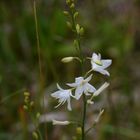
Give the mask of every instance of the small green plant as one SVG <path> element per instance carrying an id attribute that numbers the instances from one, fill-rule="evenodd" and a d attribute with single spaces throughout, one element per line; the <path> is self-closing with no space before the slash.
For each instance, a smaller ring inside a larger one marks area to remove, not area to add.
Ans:
<path id="1" fill-rule="evenodd" d="M 109 86 L 109 83 L 105 82 L 99 89 L 97 89 L 92 85 L 89 82 L 91 81 L 93 74 L 91 74 L 95 71 L 107 76 L 110 76 L 109 72 L 105 69 L 107 68 L 111 65 L 112 61 L 111 59 L 101 59 L 101 54 L 97 54 L 93 52 L 92 57 L 88 57 L 84 56 L 81 45 L 81 39 L 84 34 L 84 29 L 76 20 L 79 14 L 75 7 L 75 1 L 73 0 L 66 0 L 66 3 L 68 7 L 68 11 L 64 11 L 64 14 L 68 17 L 69 21 L 66 22 L 69 28 L 72 30 L 76 37 L 74 40 L 74 45 L 77 51 L 77 55 L 76 57 L 70 56 L 63 58 L 62 61 L 64 63 L 68 63 L 77 60 L 79 61 L 81 68 L 81 76 L 75 78 L 75 82 L 73 83 L 67 83 L 68 88 L 66 89 L 61 88 L 59 84 L 57 84 L 57 86 L 58 90 L 50 95 L 58 100 L 58 105 L 54 108 L 60 107 L 58 106 L 65 104 L 63 103 L 67 102 L 67 110 L 72 111 L 71 103 L 71 99 L 80 100 L 78 99 L 83 98 L 83 107 L 80 109 L 83 110 L 82 117 L 80 123 L 79 128 L 78 126 L 77 131 L 78 135 L 73 139 L 78 140 L 86 140 L 86 135 L 95 125 L 99 120 L 104 111 L 103 109 L 100 110 L 98 115 L 91 126 L 91 127 L 86 130 L 85 126 L 86 124 L 86 111 L 89 104 L 93 105 L 94 97 L 98 96 L 101 92 Z M 65 120 L 66 121 L 61 121 L 53 120 L 53 124 L 56 125 L 68 125 L 72 123 L 76 123 L 79 124 L 78 122 L 69 121 Z M 85 72 L 84 68 L 84 64 L 86 60 L 91 62 L 91 68 L 89 71 Z"/>
<path id="2" fill-rule="evenodd" d="M 104 111 L 103 109 L 100 109 L 99 113 L 96 119 L 94 119 L 93 124 L 88 128 L 85 127 L 87 118 L 87 107 L 94 104 L 94 97 L 98 96 L 101 92 L 109 86 L 109 83 L 105 82 L 99 89 L 96 89 L 90 82 L 93 76 L 93 72 L 97 72 L 110 77 L 110 73 L 105 69 L 107 68 L 111 65 L 112 61 L 111 59 L 103 59 L 101 58 L 101 54 L 96 54 L 94 51 L 91 57 L 85 56 L 84 57 L 83 51 L 81 45 L 81 41 L 82 37 L 84 34 L 84 27 L 77 23 L 77 18 L 79 14 L 75 7 L 75 1 L 73 0 L 66 0 L 67 8 L 68 6 L 68 11 L 64 11 L 64 14 L 68 17 L 69 21 L 66 22 L 68 26 L 75 35 L 74 44 L 75 47 L 77 51 L 77 56 L 70 56 L 66 57 L 61 60 L 64 63 L 68 63 L 76 60 L 77 61 L 79 62 L 81 70 L 80 74 L 81 76 L 75 78 L 75 82 L 71 83 L 67 83 L 65 84 L 69 87 L 67 89 L 63 89 L 57 82 L 57 86 L 58 90 L 51 94 L 51 96 L 58 100 L 58 105 L 54 106 L 56 108 L 62 105 L 66 102 L 67 102 L 67 107 L 68 111 L 72 111 L 71 103 L 71 99 L 74 99 L 78 101 L 82 101 L 79 99 L 82 98 L 83 105 L 81 108 L 82 112 L 82 116 L 81 117 L 80 122 L 69 120 L 57 121 L 59 120 L 52 120 L 54 126 L 55 125 L 62 125 L 77 124 L 75 137 L 74 135 L 73 139 L 76 140 L 86 140 L 86 136 L 89 131 L 99 122 L 100 118 Z M 34 103 L 31 99 L 30 94 L 29 92 L 24 92 L 24 103 L 23 107 L 29 115 L 33 125 L 34 125 L 34 130 L 33 128 L 32 136 L 37 140 L 43 140 L 42 134 L 41 133 L 39 129 L 40 119 L 40 113 L 35 111 L 34 107 Z M 38 53 L 40 52 L 39 49 L 39 39 L 37 25 L 37 21 L 35 3 L 34 4 L 34 8 L 35 18 L 37 39 Z M 91 68 L 89 71 L 85 72 L 85 70 L 84 65 L 86 61 L 90 61 L 91 63 Z M 41 73 L 40 53 L 39 55 L 39 59 L 40 75 Z"/>
<path id="3" fill-rule="evenodd" d="M 24 92 L 24 103 L 23 107 L 25 111 L 26 111 L 30 118 L 31 122 L 34 126 L 32 134 L 32 136 L 35 138 L 33 139 L 40 140 L 38 139 L 43 140 L 41 133 L 39 129 L 40 119 L 39 121 L 40 117 L 40 113 L 35 111 L 34 105 L 34 101 L 31 100 L 31 97 L 29 92 Z"/>

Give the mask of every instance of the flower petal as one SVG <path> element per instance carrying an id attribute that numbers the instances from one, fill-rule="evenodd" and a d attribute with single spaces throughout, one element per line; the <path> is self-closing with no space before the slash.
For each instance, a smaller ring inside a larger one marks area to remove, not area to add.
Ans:
<path id="1" fill-rule="evenodd" d="M 95 53 L 92 54 L 92 58 L 94 61 L 98 60 L 99 56 L 98 58 L 98 55 Z"/>
<path id="2" fill-rule="evenodd" d="M 87 82 L 86 87 L 87 92 L 93 93 L 97 90 L 90 84 L 88 83 Z"/>
<path id="3" fill-rule="evenodd" d="M 93 70 L 97 68 L 98 67 L 100 66 L 95 63 L 96 62 L 91 61 L 92 68 Z"/>
<path id="4" fill-rule="evenodd" d="M 79 85 L 76 83 L 68 83 L 66 85 L 70 86 L 71 87 L 75 87 Z"/>
<path id="5" fill-rule="evenodd" d="M 110 76 L 109 72 L 108 71 L 103 69 L 99 66 L 100 67 L 95 67 L 97 68 L 93 70 L 96 71 L 104 75 Z"/>
<path id="6" fill-rule="evenodd" d="M 98 60 L 101 60 L 101 55 L 102 54 L 98 53 Z"/>
<path id="7" fill-rule="evenodd" d="M 83 81 L 88 82 L 92 79 L 93 74 L 92 74 Z"/>
<path id="8" fill-rule="evenodd" d="M 61 88 L 57 82 L 57 88 L 60 90 L 65 90 Z"/>
<path id="9" fill-rule="evenodd" d="M 70 98 L 68 98 L 67 101 L 67 108 L 70 112 L 72 110 L 70 100 Z"/>
<path id="10" fill-rule="evenodd" d="M 75 79 L 75 83 L 79 84 L 85 79 L 83 77 L 79 77 Z"/>
<path id="11" fill-rule="evenodd" d="M 112 64 L 112 60 L 110 59 L 104 59 L 106 60 L 101 60 L 101 61 L 103 65 L 102 67 L 104 68 L 104 69 L 108 67 Z"/>
<path id="12" fill-rule="evenodd" d="M 81 96 L 83 92 L 84 91 L 83 86 L 78 86 L 75 91 L 75 97 L 78 101 Z"/>
<path id="13" fill-rule="evenodd" d="M 57 97 L 61 94 L 60 91 L 57 91 L 51 94 L 51 96 L 55 98 L 59 98 Z"/>
<path id="14" fill-rule="evenodd" d="M 62 103 L 63 102 L 58 102 L 60 103 L 53 108 L 55 108 L 59 107 Z"/>

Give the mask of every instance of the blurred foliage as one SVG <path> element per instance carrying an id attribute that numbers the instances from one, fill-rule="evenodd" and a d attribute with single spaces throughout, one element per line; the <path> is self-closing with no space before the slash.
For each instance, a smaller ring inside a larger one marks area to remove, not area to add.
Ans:
<path id="1" fill-rule="evenodd" d="M 111 140 L 140 140 L 139 130 L 140 132 L 140 102 L 139 104 L 140 96 L 139 92 L 140 76 L 140 27 L 140 4 L 139 0 L 85 0 L 77 0 L 77 7 L 80 13 L 79 22 L 82 23 L 86 30 L 83 39 L 83 52 L 87 55 L 91 55 L 93 51 L 102 53 L 104 57 L 109 57 L 113 59 L 113 64 L 110 70 L 111 72 L 110 88 L 107 93 L 103 94 L 101 99 L 97 99 L 97 105 L 88 111 L 90 115 L 98 110 L 98 105 L 104 107 L 106 111 L 102 120 L 95 130 L 90 133 L 88 139 Z M 34 17 L 33 10 L 33 0 L 12 0 L 8 1 L 2 0 L 0 2 L 0 84 L 0 140 L 16 140 L 29 139 L 31 137 L 27 127 L 28 118 L 22 109 L 23 99 L 23 91 L 27 89 L 31 92 L 34 99 L 38 101 L 39 91 L 39 75 L 38 54 L 36 44 L 36 38 Z M 37 0 L 37 15 L 39 26 L 39 32 L 41 52 L 41 58 L 44 82 L 43 92 L 46 94 L 49 105 L 47 103 L 47 114 L 49 115 L 52 110 L 57 111 L 52 108 L 54 104 L 51 100 L 50 93 L 55 90 L 54 82 L 72 81 L 74 77 L 78 75 L 78 63 L 76 62 L 65 65 L 60 62 L 62 57 L 76 55 L 73 45 L 73 35 L 66 25 L 66 19 L 63 14 L 62 10 L 67 8 L 64 0 Z M 71 139 L 69 133 L 74 134 L 75 131 L 71 125 L 67 129 L 53 126 L 48 121 L 47 126 L 47 138 L 53 140 L 57 139 L 66 140 Z M 101 81 L 103 80 L 98 74 L 95 77 L 95 81 Z M 76 114 L 77 107 L 74 111 L 74 114 Z M 89 63 L 86 67 L 89 67 Z"/>

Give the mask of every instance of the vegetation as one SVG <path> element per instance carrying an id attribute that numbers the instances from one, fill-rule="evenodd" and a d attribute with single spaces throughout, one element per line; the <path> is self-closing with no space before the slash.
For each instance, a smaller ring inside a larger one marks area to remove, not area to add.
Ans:
<path id="1" fill-rule="evenodd" d="M 8 1 L 0 0 L 0 7 L 0 78 L 0 140 L 16 140 L 33 139 L 32 134 L 33 130 L 32 123 L 30 116 L 23 108 L 24 100 L 25 97 L 23 93 L 27 90 L 30 94 L 30 100 L 35 102 L 33 110 L 35 109 L 34 116 L 41 114 L 41 121 L 39 125 L 39 129 L 44 138 L 51 140 L 61 139 L 62 140 L 70 140 L 75 134 L 79 135 L 79 128 L 75 129 L 74 125 L 62 126 L 56 126 L 52 125 L 52 118 L 63 120 L 75 115 L 79 110 L 80 104 L 73 102 L 75 109 L 72 113 L 66 111 L 66 106 L 59 107 L 59 109 L 54 108 L 57 102 L 50 96 L 56 89 L 56 83 L 61 83 L 64 88 L 66 82 L 73 81 L 74 78 L 80 76 L 79 73 L 80 69 L 78 60 L 72 63 L 64 64 L 60 62 L 62 58 L 69 56 L 74 56 L 78 53 L 73 48 L 73 40 L 75 37 L 69 28 L 67 28 L 66 18 L 62 11 L 63 9 L 67 9 L 65 1 L 55 0 L 48 0 L 36 1 L 36 14 L 38 25 L 35 24 L 35 16 L 34 1 L 23 0 L 25 1 L 14 0 Z M 121 0 L 115 1 L 117 0 L 101 0 L 100 2 L 97 0 L 89 0 L 83 1 L 77 0 L 76 7 L 81 15 L 77 19 L 79 23 L 81 23 L 85 30 L 84 36 L 82 38 L 83 51 L 85 56 L 91 56 L 93 52 L 100 52 L 104 58 L 110 58 L 114 60 L 109 70 L 111 76 L 105 79 L 98 72 L 94 77 L 94 81 L 91 82 L 96 87 L 100 87 L 100 81 L 108 81 L 110 84 L 109 88 L 102 95 L 95 98 L 95 103 L 92 108 L 87 109 L 87 126 L 97 115 L 100 107 L 103 107 L 105 111 L 100 121 L 95 128 L 90 131 L 87 137 L 88 140 L 94 139 L 105 140 L 140 140 L 140 120 L 139 85 L 140 71 L 139 63 L 140 57 L 139 53 L 140 39 L 139 20 L 140 16 L 139 12 L 140 4 L 138 0 L 131 1 Z M 38 27 L 40 52 L 37 48 L 36 31 L 36 27 Z M 87 62 L 85 69 L 90 70 L 90 62 Z M 45 101 L 41 101 L 42 97 L 45 97 Z M 43 103 L 45 106 L 45 108 L 41 108 Z M 38 58 L 40 54 L 40 63 Z M 33 133 L 36 139 L 35 133 Z"/>

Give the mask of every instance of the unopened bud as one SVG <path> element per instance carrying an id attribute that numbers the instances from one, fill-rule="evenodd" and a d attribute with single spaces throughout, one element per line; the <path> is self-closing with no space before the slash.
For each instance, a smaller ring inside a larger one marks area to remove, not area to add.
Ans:
<path id="1" fill-rule="evenodd" d="M 36 114 L 36 118 L 39 119 L 41 115 L 39 112 Z"/>
<path id="2" fill-rule="evenodd" d="M 82 130 L 81 127 L 77 127 L 76 130 L 77 134 L 80 135 L 82 134 Z"/>
<path id="3" fill-rule="evenodd" d="M 71 3 L 71 0 L 66 0 L 66 3 L 69 4 Z"/>
<path id="4" fill-rule="evenodd" d="M 28 110 L 28 106 L 25 105 L 23 106 L 24 110 Z"/>
<path id="5" fill-rule="evenodd" d="M 35 106 L 34 105 L 34 101 L 31 101 L 30 104 L 31 107 Z"/>
<path id="6" fill-rule="evenodd" d="M 30 96 L 30 93 L 28 92 L 24 92 L 24 96 Z"/>
<path id="7" fill-rule="evenodd" d="M 75 4 L 73 2 L 70 7 L 72 10 L 75 6 Z"/>
<path id="8" fill-rule="evenodd" d="M 77 34 L 80 34 L 80 25 L 78 24 L 77 23 L 76 28 Z"/>
<path id="9" fill-rule="evenodd" d="M 68 20 L 66 23 L 69 28 L 72 29 L 72 25 Z"/>
<path id="10" fill-rule="evenodd" d="M 29 101 L 29 97 L 27 95 L 24 100 L 25 103 L 27 104 Z"/>
<path id="11" fill-rule="evenodd" d="M 76 19 L 78 17 L 79 13 L 77 12 L 75 12 L 74 15 L 74 19 Z"/>
<path id="12" fill-rule="evenodd" d="M 93 95 L 93 96 L 97 96 L 110 85 L 108 84 L 110 83 L 106 82 L 97 90 L 96 90 L 94 94 Z"/>
<path id="13" fill-rule="evenodd" d="M 64 63 L 68 63 L 72 61 L 73 61 L 74 57 L 65 57 L 60 61 Z"/>
<path id="14" fill-rule="evenodd" d="M 35 132 L 33 132 L 32 135 L 34 138 L 34 139 L 38 140 L 38 138 L 39 138 L 37 133 Z"/>
<path id="15" fill-rule="evenodd" d="M 68 121 L 60 121 L 54 120 L 52 121 L 53 125 L 69 125 L 71 123 Z"/>
<path id="16" fill-rule="evenodd" d="M 64 15 L 68 16 L 69 14 L 69 12 L 67 11 L 63 11 Z"/>

